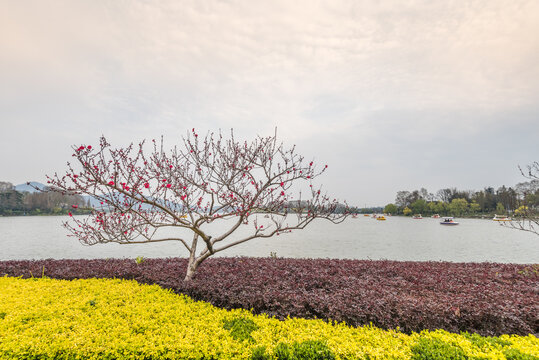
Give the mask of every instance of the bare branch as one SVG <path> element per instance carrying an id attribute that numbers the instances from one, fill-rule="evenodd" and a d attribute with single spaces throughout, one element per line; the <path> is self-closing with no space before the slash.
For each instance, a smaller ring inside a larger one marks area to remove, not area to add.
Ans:
<path id="1" fill-rule="evenodd" d="M 165 150 L 163 138 L 115 149 L 102 136 L 98 147 L 83 145 L 72 147 L 77 166 L 68 163 L 66 175 L 47 177 L 50 190 L 67 194 L 82 194 L 90 196 L 101 205 L 94 208 L 92 214 L 84 219 L 75 218 L 64 226 L 85 245 L 112 242 L 127 244 L 174 240 L 182 243 L 190 253 L 189 275 L 205 259 L 215 253 L 255 238 L 266 238 L 284 232 L 302 229 L 316 219 L 325 219 L 335 223 L 343 222 L 347 215 L 348 207 L 330 199 L 313 181 L 325 172 L 327 165 L 319 167 L 296 153 L 295 147 L 288 149 L 278 142 L 276 136 L 258 137 L 250 143 L 237 141 L 232 130 L 228 139 L 221 134 L 208 133 L 202 138 L 194 129 L 182 139 L 183 146 Z M 227 244 L 227 240 L 240 226 L 251 223 L 253 227 L 251 235 Z M 189 231 L 194 234 L 190 243 L 181 236 L 161 237 L 160 230 L 165 229 Z M 219 233 L 207 233 L 206 224 L 234 219 L 228 227 Z M 308 186 L 309 197 L 294 196 L 291 188 L 301 182 Z M 205 247 L 197 256 L 196 249 L 198 240 L 204 241 Z M 265 220 L 258 220 L 257 213 L 267 214 Z"/>

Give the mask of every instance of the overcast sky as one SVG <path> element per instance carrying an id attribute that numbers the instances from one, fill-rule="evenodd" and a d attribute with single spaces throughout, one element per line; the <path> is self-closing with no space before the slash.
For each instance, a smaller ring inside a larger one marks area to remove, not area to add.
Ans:
<path id="1" fill-rule="evenodd" d="M 286 145 L 296 145 L 300 153 L 330 166 L 320 181 L 329 193 L 354 205 L 384 205 L 395 200 L 396 191 L 426 188 L 433 193 L 444 187 L 475 190 L 488 186 L 514 185 L 523 180 L 517 167 L 539 160 L 539 1 L 497 0 L 471 1 L 266 1 L 0 1 L 0 180 L 16 184 L 32 180 L 44 182 L 44 175 L 65 170 L 72 144 L 95 144 L 102 133 L 114 145 L 123 146 L 133 141 L 165 135 L 166 144 L 174 144 L 194 126 L 201 132 L 232 129 L 243 139 L 272 134 L 275 127 Z"/>

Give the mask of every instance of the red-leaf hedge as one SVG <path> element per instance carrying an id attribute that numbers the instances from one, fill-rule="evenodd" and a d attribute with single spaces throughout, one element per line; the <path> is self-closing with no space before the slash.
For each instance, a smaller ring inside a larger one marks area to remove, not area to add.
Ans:
<path id="1" fill-rule="evenodd" d="M 357 326 L 371 323 L 385 329 L 398 327 L 404 332 L 439 329 L 455 332 L 466 331 L 486 335 L 517 334 L 539 334 L 539 276 L 526 265 L 487 263 L 410 262 L 316 259 L 253 258 L 209 258 L 198 270 L 193 281 L 187 284 L 182 281 L 187 263 L 187 259 L 147 259 L 140 263 L 127 259 L 0 261 L 0 275 L 35 277 L 45 276 L 62 279 L 89 278 L 117 278 L 134 279 L 143 283 L 156 284 L 224 308 L 244 308 L 282 318 L 288 316 L 297 317 L 331 319 Z"/>

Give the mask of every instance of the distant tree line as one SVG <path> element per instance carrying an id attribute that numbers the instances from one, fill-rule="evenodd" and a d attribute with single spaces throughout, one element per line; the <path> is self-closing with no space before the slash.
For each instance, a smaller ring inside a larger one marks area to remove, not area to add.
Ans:
<path id="1" fill-rule="evenodd" d="M 81 195 L 65 195 L 55 192 L 18 192 L 10 182 L 0 182 L 0 216 L 25 215 L 36 215 L 47 214 L 56 215 L 67 214 L 70 212 L 75 214 L 88 213 L 90 205 Z"/>
<path id="2" fill-rule="evenodd" d="M 453 188 L 440 189 L 434 195 L 424 188 L 412 191 L 397 191 L 395 202 L 385 206 L 384 212 L 388 213 L 408 215 L 415 214 L 423 214 L 430 215 L 434 214 L 460 216 L 469 216 L 487 214 L 512 214 L 517 215 L 525 209 L 539 210 L 539 180 L 535 179 L 528 182 L 519 183 L 514 188 L 502 186 L 496 190 L 489 186 L 480 191 L 460 190 Z"/>

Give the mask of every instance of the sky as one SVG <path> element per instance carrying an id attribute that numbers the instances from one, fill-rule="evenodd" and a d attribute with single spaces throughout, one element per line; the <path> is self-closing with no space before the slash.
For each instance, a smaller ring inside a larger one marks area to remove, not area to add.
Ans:
<path id="1" fill-rule="evenodd" d="M 233 129 L 237 137 L 248 140 L 273 134 L 276 127 L 278 137 L 287 146 L 295 145 L 301 155 L 330 166 L 319 181 L 332 196 L 356 206 L 377 206 L 393 202 L 397 191 L 425 188 L 434 193 L 441 188 L 455 187 L 461 190 L 479 190 L 487 186 L 512 186 L 525 180 L 517 168 L 539 160 L 539 1 L 500 0 L 458 1 L 315 1 L 98 1 L 0 1 L 0 180 L 17 184 L 29 181 L 45 182 L 45 175 L 65 171 L 74 144 L 96 144 L 103 134 L 114 147 L 162 136 L 173 147 L 193 126 L 200 133 Z"/>

